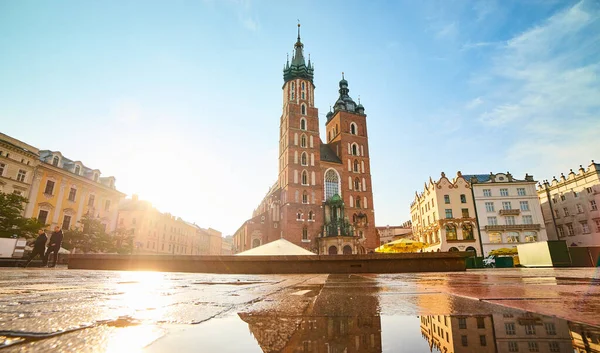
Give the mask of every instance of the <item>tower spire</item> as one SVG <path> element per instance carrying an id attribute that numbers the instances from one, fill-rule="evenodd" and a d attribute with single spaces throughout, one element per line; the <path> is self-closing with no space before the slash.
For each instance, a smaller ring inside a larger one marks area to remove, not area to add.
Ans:
<path id="1" fill-rule="evenodd" d="M 286 64 L 286 68 L 284 71 L 284 81 L 288 81 L 294 78 L 304 78 L 310 80 L 312 83 L 314 69 L 309 59 L 308 66 L 305 60 L 303 53 L 303 48 L 304 46 L 301 40 L 300 31 L 301 24 L 298 19 L 297 30 L 298 32 L 297 41 L 294 46 L 294 51 L 291 62 L 289 68 Z"/>
<path id="2" fill-rule="evenodd" d="M 300 36 L 300 29 L 301 25 L 299 19 L 298 20 L 298 26 L 297 24 L 298 30 L 298 34 L 297 41 L 299 42 L 301 41 Z"/>

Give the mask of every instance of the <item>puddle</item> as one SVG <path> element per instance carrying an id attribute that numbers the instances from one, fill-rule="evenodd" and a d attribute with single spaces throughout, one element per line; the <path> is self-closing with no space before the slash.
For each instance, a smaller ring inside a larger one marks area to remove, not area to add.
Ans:
<path id="1" fill-rule="evenodd" d="M 263 352 L 267 353 L 284 352 L 402 352 L 410 353 L 447 352 L 600 352 L 600 328 L 570 322 L 558 318 L 512 310 L 502 314 L 472 315 L 372 316 L 278 316 L 241 313 L 223 318 L 213 319 L 199 325 L 185 326 L 180 325 L 171 327 L 166 335 L 145 348 L 143 352 L 158 352 L 175 351 L 180 353 L 189 352 Z"/>

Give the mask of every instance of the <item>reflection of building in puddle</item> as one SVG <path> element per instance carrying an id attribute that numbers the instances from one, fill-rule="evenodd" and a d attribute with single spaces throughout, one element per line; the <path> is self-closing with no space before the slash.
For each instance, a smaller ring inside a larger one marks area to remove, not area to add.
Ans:
<path id="1" fill-rule="evenodd" d="M 448 353 L 459 352 L 463 353 L 470 352 L 496 352 L 494 341 L 493 322 L 491 315 L 467 316 L 427 315 L 420 318 L 421 331 L 423 336 L 428 342 L 431 349 L 435 348 L 439 351 Z"/>
<path id="2" fill-rule="evenodd" d="M 240 318 L 248 324 L 251 332 L 264 352 L 323 352 L 327 353 L 382 352 L 381 335 L 381 322 L 378 310 L 378 300 L 375 295 L 376 289 L 374 282 L 346 277 L 344 281 L 328 282 L 315 299 L 304 312 L 297 316 L 272 314 L 265 312 L 239 313 Z"/>
<path id="3" fill-rule="evenodd" d="M 478 315 L 471 316 L 459 315 L 427 315 L 420 318 L 421 333 L 429 343 L 430 349 L 445 353 L 506 352 L 574 352 L 600 352 L 598 345 L 598 340 L 600 336 L 600 329 L 584 325 L 574 324 L 558 318 L 523 312 L 504 314 Z"/>
<path id="4" fill-rule="evenodd" d="M 577 353 L 584 353 L 592 352 L 596 353 L 600 352 L 600 328 L 583 325 L 576 323 L 569 322 L 569 327 L 573 344 L 573 351 Z"/>

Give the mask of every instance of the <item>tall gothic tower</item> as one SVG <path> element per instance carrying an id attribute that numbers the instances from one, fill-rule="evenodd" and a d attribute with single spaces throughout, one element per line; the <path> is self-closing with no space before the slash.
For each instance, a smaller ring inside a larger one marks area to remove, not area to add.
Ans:
<path id="1" fill-rule="evenodd" d="M 313 76 L 314 70 L 309 57 L 308 64 L 305 60 L 300 35 L 300 25 L 298 25 L 298 37 L 294 47 L 294 54 L 291 61 L 286 63 L 283 72 L 284 81 L 283 90 L 283 110 L 280 123 L 279 170 L 279 185 L 281 189 L 281 236 L 297 244 L 306 243 L 308 249 L 311 240 L 316 238 L 321 231 L 322 213 L 320 206 L 323 197 L 319 163 L 320 157 L 320 148 L 318 110 L 314 105 L 314 91 Z"/>

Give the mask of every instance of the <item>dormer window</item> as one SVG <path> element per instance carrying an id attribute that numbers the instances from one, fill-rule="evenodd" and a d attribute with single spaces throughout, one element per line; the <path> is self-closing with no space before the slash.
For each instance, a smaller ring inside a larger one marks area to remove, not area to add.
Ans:
<path id="1" fill-rule="evenodd" d="M 77 165 L 75 167 L 74 173 L 78 175 L 80 175 L 80 167 L 81 166 Z"/>
<path id="2" fill-rule="evenodd" d="M 54 156 L 53 159 L 52 163 L 54 166 L 58 166 L 59 164 L 59 158 L 58 156 Z"/>
<path id="3" fill-rule="evenodd" d="M 99 177 L 97 173 L 94 173 L 93 179 L 96 183 L 97 182 Z"/>

